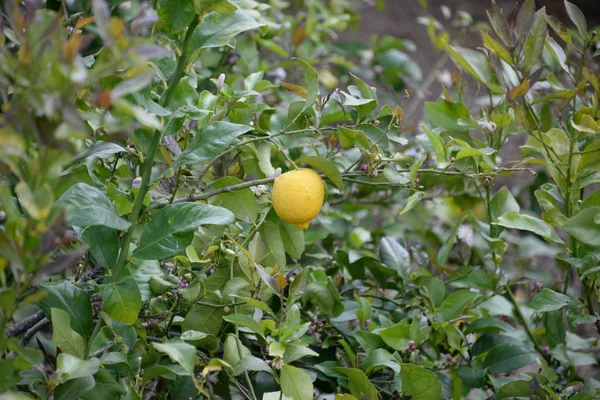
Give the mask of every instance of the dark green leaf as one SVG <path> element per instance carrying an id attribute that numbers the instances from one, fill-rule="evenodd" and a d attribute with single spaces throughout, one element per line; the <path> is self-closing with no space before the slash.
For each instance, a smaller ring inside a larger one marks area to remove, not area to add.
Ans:
<path id="1" fill-rule="evenodd" d="M 549 241 L 559 244 L 564 244 L 552 226 L 543 221 L 531 216 L 519 214 L 518 212 L 513 211 L 509 211 L 498 218 L 496 224 L 507 228 L 516 229 L 532 232 L 537 234 Z"/>
<path id="2" fill-rule="evenodd" d="M 542 312 L 546 312 L 560 309 L 566 306 L 574 300 L 569 296 L 559 293 L 545 287 L 530 303 L 529 307 L 537 311 Z"/>
<path id="3" fill-rule="evenodd" d="M 183 367 L 190 375 L 194 375 L 194 370 L 197 360 L 197 356 L 195 347 L 178 339 L 174 339 L 164 343 L 153 343 L 153 347 L 158 351 L 167 355 L 174 361 Z"/>
<path id="4" fill-rule="evenodd" d="M 462 131 L 468 129 L 464 126 L 456 122 L 460 119 L 470 119 L 470 114 L 468 108 L 464 105 L 460 103 L 451 103 L 443 99 L 439 99 L 435 103 L 431 102 L 425 102 L 425 114 L 427 119 L 435 126 L 448 130 Z"/>
<path id="5" fill-rule="evenodd" d="M 111 201 L 103 192 L 96 188 L 83 183 L 77 183 L 68 189 L 56 203 L 65 206 L 69 223 L 74 226 L 78 226 L 84 228 L 90 226 L 103 225 L 118 230 L 123 230 L 128 228 L 130 223 L 118 216 Z"/>
<path id="6" fill-rule="evenodd" d="M 242 9 L 238 9 L 231 13 L 222 14 L 215 12 L 211 12 L 204 17 L 203 23 L 196 28 L 191 39 L 191 48 L 194 50 L 205 48 L 221 47 L 229 44 L 233 38 L 242 32 L 258 28 L 265 25 L 256 21 L 252 16 Z"/>
<path id="7" fill-rule="evenodd" d="M 344 374 L 348 377 L 348 383 L 351 394 L 357 398 L 364 398 L 368 400 L 377 400 L 378 398 L 377 390 L 362 370 L 354 368 L 346 368 L 338 367 L 332 369 L 337 372 Z"/>
<path id="8" fill-rule="evenodd" d="M 479 293 L 472 292 L 469 290 L 460 290 L 449 295 L 442 303 L 438 311 L 441 321 L 448 321 L 453 319 L 461 315 L 466 306 L 479 297 Z"/>
<path id="9" fill-rule="evenodd" d="M 237 190 L 220 194 L 216 198 L 220 200 L 225 208 L 233 212 L 236 217 L 241 220 L 249 220 L 256 223 L 258 212 L 258 203 L 256 197 L 250 188 L 244 188 L 246 189 Z M 234 177 L 224 177 L 212 183 L 212 188 L 217 189 L 227 186 L 243 183 L 241 179 Z"/>
<path id="10" fill-rule="evenodd" d="M 71 320 L 71 328 L 81 336 L 86 337 L 91 333 L 93 320 L 93 316 L 90 303 L 89 296 L 86 292 L 76 287 L 69 281 L 63 281 L 55 283 L 45 283 L 40 286 L 48 292 L 48 296 L 41 300 L 40 305 L 46 316 L 51 317 L 51 308 L 57 308 L 66 311 L 70 316 Z"/>
<path id="11" fill-rule="evenodd" d="M 412 400 L 437 400 L 441 399 L 442 392 L 442 388 L 441 384 L 435 375 L 430 371 L 422 367 L 412 364 L 405 363 L 401 365 L 402 389 L 405 394 L 410 395 Z"/>
<path id="12" fill-rule="evenodd" d="M 119 244 L 117 234 L 115 230 L 105 226 L 91 226 L 82 231 L 81 238 L 88 247 L 90 252 L 98 264 L 108 269 L 113 268 L 116 264 L 119 252 Z"/>
<path id="13" fill-rule="evenodd" d="M 89 393 L 89 391 L 93 389 L 95 385 L 95 381 L 93 376 L 87 376 L 76 379 L 70 380 L 61 384 L 57 386 L 54 392 L 54 400 L 74 400 L 79 399 L 83 395 Z"/>
<path id="14" fill-rule="evenodd" d="M 110 283 L 102 285 L 101 290 L 104 306 L 104 311 L 114 319 L 129 324 L 133 324 L 137 320 L 138 314 L 142 306 L 141 294 L 135 280 L 131 277 L 126 277 L 116 283 Z"/>
<path id="15" fill-rule="evenodd" d="M 228 209 L 197 203 L 181 203 L 170 205 L 162 209 L 150 220 L 141 237 L 139 245 L 134 252 L 135 257 L 141 259 L 163 259 L 184 251 L 187 246 L 191 244 L 194 230 L 201 225 L 225 225 L 233 222 L 235 217 Z"/>
<path id="16" fill-rule="evenodd" d="M 195 15 L 194 4 L 193 0 L 158 0 L 158 11 L 160 26 L 166 31 L 172 34 L 180 32 L 186 28 L 191 22 Z"/>
<path id="17" fill-rule="evenodd" d="M 387 267 L 395 269 L 402 278 L 407 278 L 410 267 L 410 255 L 406 249 L 397 241 L 393 238 L 389 237 L 384 237 L 381 240 L 379 253 L 382 261 Z"/>
<path id="18" fill-rule="evenodd" d="M 485 359 L 483 365 L 485 367 L 496 373 L 504 373 L 512 371 L 534 363 L 538 356 L 534 349 L 525 345 L 520 344 L 514 343 L 503 343 L 491 349 Z"/>
<path id="19" fill-rule="evenodd" d="M 207 126 L 195 135 L 193 140 L 179 157 L 174 162 L 171 166 L 172 171 L 185 165 L 202 163 L 213 158 L 235 141 L 236 138 L 252 130 L 252 127 L 245 125 L 235 124 L 223 121 L 216 121 Z"/>

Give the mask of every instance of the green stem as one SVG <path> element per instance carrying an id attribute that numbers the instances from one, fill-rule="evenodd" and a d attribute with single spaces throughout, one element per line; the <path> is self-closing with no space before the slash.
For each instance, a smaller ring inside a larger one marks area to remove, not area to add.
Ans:
<path id="1" fill-rule="evenodd" d="M 267 209 L 259 221 L 252 229 L 249 233 L 245 240 L 241 243 L 241 247 L 245 247 L 248 243 L 258 231 L 262 225 L 265 221 L 268 213 L 271 209 Z M 258 400 L 256 395 L 251 381 L 249 375 L 247 371 L 244 371 L 244 376 L 249 389 L 253 400 Z M 241 346 L 238 326 L 234 323 L 234 330 L 236 338 L 236 345 L 239 357 L 242 358 L 242 350 Z M 233 280 L 234 278 L 234 271 L 235 261 L 238 254 L 240 250 L 238 249 L 232 259 L 229 266 L 230 271 L 230 279 Z M 234 311 L 237 315 L 237 303 L 233 304 Z"/>
<path id="2" fill-rule="evenodd" d="M 162 131 L 156 130 L 153 137 L 148 153 L 146 155 L 141 174 L 142 182 L 134 202 L 129 218 L 130 226 L 127 230 L 122 243 L 121 249 L 114 274 L 118 277 L 128 258 L 129 249 L 135 228 L 138 222 L 144 199 L 150 186 L 151 177 L 153 162 L 161 142 L 162 138 Z M 192 34 L 199 22 L 199 18 L 197 15 L 189 26 L 183 44 L 182 54 L 178 61 L 175 73 L 165 94 L 162 104 L 165 107 L 169 107 L 176 88 L 183 75 L 187 61 Z"/>
<path id="3" fill-rule="evenodd" d="M 530 329 L 526 319 L 521 310 L 509 286 L 507 284 L 507 292 L 509 296 L 509 299 L 514 308 L 517 318 L 521 324 L 524 328 L 527 335 L 533 343 L 534 347 L 539 354 L 545 359 L 547 358 L 546 353 L 542 350 Z"/>
<path id="4" fill-rule="evenodd" d="M 199 17 L 196 15 L 188 27 L 182 47 L 182 52 L 177 64 L 176 69 L 168 88 L 164 95 L 162 103 L 163 106 L 168 107 L 170 104 L 174 95 L 176 88 L 179 82 L 183 77 L 188 60 L 189 49 L 194 30 L 198 25 L 200 21 Z"/>

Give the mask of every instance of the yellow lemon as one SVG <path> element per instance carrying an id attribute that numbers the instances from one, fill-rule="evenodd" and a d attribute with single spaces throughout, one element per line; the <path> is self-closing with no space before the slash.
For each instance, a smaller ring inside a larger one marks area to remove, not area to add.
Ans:
<path id="1" fill-rule="evenodd" d="M 308 229 L 311 220 L 317 216 L 321 209 L 324 201 L 324 185 L 322 180 L 318 174 L 314 171 L 309 169 L 297 169 L 281 175 L 275 179 L 272 191 L 272 203 L 275 210 L 280 219 L 288 223 L 294 224 L 299 228 L 303 230 Z"/>

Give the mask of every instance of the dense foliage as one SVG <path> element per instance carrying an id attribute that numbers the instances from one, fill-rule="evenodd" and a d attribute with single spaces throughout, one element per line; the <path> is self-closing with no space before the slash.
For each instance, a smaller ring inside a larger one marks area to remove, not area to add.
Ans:
<path id="1" fill-rule="evenodd" d="M 410 59 L 413 43 L 389 36 L 373 37 L 370 47 L 345 41 L 340 33 L 359 22 L 348 1 L 158 0 L 154 2 L 86 0 L 45 3 L 5 1 L 0 23 L 0 343 L 1 399 L 307 399 L 326 395 L 337 400 L 376 399 L 592 399 L 600 397 L 600 381 L 596 380 L 600 262 L 600 74 L 594 62 L 597 35 L 588 28 L 582 11 L 565 0 L 573 30 L 527 0 L 508 17 L 492 3 L 488 25 L 474 24 L 466 14 L 421 20 L 443 59 L 451 59 L 457 67 L 440 75 L 442 97 L 424 104 L 425 122 L 405 127 L 403 102 L 435 83 Z M 327 183 L 325 206 L 306 232 L 280 220 L 270 204 L 270 185 L 279 174 L 300 167 L 317 170 Z M 482 46 L 474 50 L 460 47 L 443 25 L 459 26 L 468 35 L 481 32 Z M 373 84 L 388 93 L 383 102 Z"/>

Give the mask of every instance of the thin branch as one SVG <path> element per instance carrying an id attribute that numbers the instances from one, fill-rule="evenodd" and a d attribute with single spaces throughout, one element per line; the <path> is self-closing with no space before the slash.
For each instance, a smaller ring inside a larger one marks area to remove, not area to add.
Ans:
<path id="1" fill-rule="evenodd" d="M 5 330 L 5 335 L 8 337 L 13 337 L 21 335 L 44 319 L 46 317 L 42 311 L 38 311 L 38 312 L 28 317 L 16 324 L 9 327 Z"/>
<path id="2" fill-rule="evenodd" d="M 25 347 L 31 338 L 41 329 L 50 323 L 49 319 L 44 317 L 43 319 L 33 326 L 26 331 L 24 336 L 21 339 L 20 343 L 21 347 Z"/>

